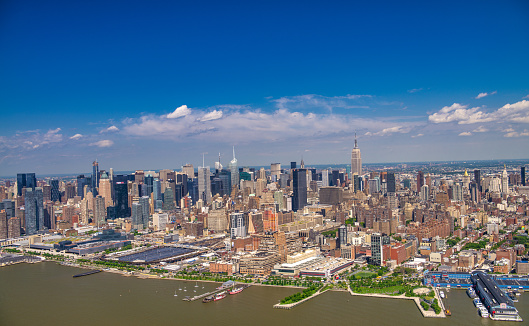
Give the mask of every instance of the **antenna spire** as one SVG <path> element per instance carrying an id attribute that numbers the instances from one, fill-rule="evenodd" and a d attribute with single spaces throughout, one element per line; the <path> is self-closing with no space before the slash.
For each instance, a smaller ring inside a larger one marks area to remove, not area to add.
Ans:
<path id="1" fill-rule="evenodd" d="M 358 148 L 357 141 L 357 136 L 355 131 L 355 143 L 354 148 Z"/>

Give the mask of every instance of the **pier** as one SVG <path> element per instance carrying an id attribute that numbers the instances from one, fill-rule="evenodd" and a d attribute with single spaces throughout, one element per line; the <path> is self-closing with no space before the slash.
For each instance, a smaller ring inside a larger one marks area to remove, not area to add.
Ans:
<path id="1" fill-rule="evenodd" d="M 73 278 L 82 277 L 82 276 L 86 276 L 101 272 L 101 270 L 93 270 L 79 274 L 73 275 Z"/>
<path id="2" fill-rule="evenodd" d="M 183 299 L 181 300 L 190 302 L 198 300 L 206 297 L 220 292 L 229 290 L 232 286 L 229 287 L 225 287 L 220 289 L 216 289 L 213 291 L 208 292 L 203 294 L 191 297 L 186 297 Z M 245 284 L 237 284 L 233 285 L 233 287 L 239 286 L 243 286 L 245 289 L 251 286 L 251 284 L 247 284 L 243 283 Z"/>
<path id="3" fill-rule="evenodd" d="M 300 301 L 289 304 L 281 304 L 279 303 L 273 306 L 273 308 L 282 309 L 291 309 L 298 305 L 311 299 L 331 289 L 326 289 L 322 291 L 320 290 L 317 291 L 317 292 L 310 296 Z"/>

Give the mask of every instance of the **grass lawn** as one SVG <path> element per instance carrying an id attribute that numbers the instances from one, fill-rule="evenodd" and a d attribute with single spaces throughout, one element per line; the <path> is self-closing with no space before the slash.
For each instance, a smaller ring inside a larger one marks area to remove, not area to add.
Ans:
<path id="1" fill-rule="evenodd" d="M 360 278 L 367 278 L 377 275 L 377 274 L 373 272 L 366 271 L 364 272 L 360 272 L 355 274 L 355 278 L 359 279 Z"/>

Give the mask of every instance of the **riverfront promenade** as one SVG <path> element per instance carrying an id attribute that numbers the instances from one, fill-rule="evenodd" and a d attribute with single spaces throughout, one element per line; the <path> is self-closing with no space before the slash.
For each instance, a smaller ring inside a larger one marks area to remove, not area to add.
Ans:
<path id="1" fill-rule="evenodd" d="M 273 308 L 284 309 L 291 309 L 298 305 L 315 297 L 331 289 L 328 288 L 322 291 L 321 290 L 321 289 L 312 295 L 304 299 L 294 303 L 288 304 L 281 304 L 279 303 L 273 306 Z"/>
<path id="2" fill-rule="evenodd" d="M 433 311 L 425 311 L 420 303 L 420 298 L 416 297 L 407 297 L 403 294 L 401 295 L 395 296 L 380 294 L 362 294 L 353 292 L 348 285 L 348 290 L 351 295 L 356 296 L 372 297 L 379 298 L 400 299 L 413 300 L 424 317 L 435 318 L 445 318 L 446 316 L 443 309 L 438 315 Z M 436 297 L 439 302 L 440 300 L 436 291 L 434 291 Z"/>

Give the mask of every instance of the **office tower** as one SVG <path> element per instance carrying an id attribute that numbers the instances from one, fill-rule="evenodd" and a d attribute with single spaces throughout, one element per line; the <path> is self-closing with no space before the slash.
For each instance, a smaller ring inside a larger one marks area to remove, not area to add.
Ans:
<path id="1" fill-rule="evenodd" d="M 51 186 L 48 184 L 46 184 L 42 186 L 43 192 L 43 200 L 44 202 L 51 201 Z"/>
<path id="2" fill-rule="evenodd" d="M 194 178 L 194 168 L 192 164 L 187 164 L 183 166 L 182 167 L 182 172 L 187 175 L 187 177 L 191 179 Z"/>
<path id="3" fill-rule="evenodd" d="M 372 265 L 375 265 L 380 266 L 385 259 L 389 257 L 383 257 L 383 251 L 382 249 L 384 245 L 389 245 L 390 243 L 390 237 L 386 235 L 379 233 L 373 233 L 371 236 L 371 245 L 372 261 Z"/>
<path id="4" fill-rule="evenodd" d="M 203 199 L 201 200 L 206 204 L 210 203 L 211 201 L 211 183 L 209 166 L 207 167 L 199 167 L 198 170 L 198 185 L 199 199 Z"/>
<path id="5" fill-rule="evenodd" d="M 161 187 L 161 183 L 159 179 L 154 179 L 153 184 L 153 192 L 154 208 L 155 210 L 162 209 L 162 207 L 160 206 L 158 206 L 158 201 L 163 199 L 162 198 Z"/>
<path id="6" fill-rule="evenodd" d="M 332 170 L 331 175 L 330 187 L 331 186 L 341 186 L 340 174 L 339 170 Z"/>
<path id="7" fill-rule="evenodd" d="M 139 198 L 139 203 L 142 207 L 142 219 L 143 227 L 144 229 L 148 228 L 149 224 L 150 207 L 149 202 L 149 197 L 147 196 L 141 196 L 143 197 Z"/>
<path id="8" fill-rule="evenodd" d="M 8 223 L 7 214 L 5 210 L 1 209 L 0 210 L 0 240 L 3 240 L 8 238 Z"/>
<path id="9" fill-rule="evenodd" d="M 65 190 L 66 200 L 73 198 L 76 196 L 76 189 L 74 184 L 68 183 L 67 185 L 66 183 Z"/>
<path id="10" fill-rule="evenodd" d="M 131 212 L 132 226 L 135 229 L 143 229 L 143 222 L 142 207 L 143 206 L 138 203 L 133 203 L 131 208 Z"/>
<path id="11" fill-rule="evenodd" d="M 232 187 L 231 186 L 231 172 L 227 170 L 223 169 L 217 173 L 217 178 L 220 179 L 221 183 L 221 188 L 222 192 L 219 194 L 222 196 L 226 195 L 230 195 Z"/>
<path id="12" fill-rule="evenodd" d="M 351 173 L 357 173 L 358 175 L 362 175 L 362 162 L 360 149 L 358 147 L 356 133 L 355 134 L 355 138 L 354 147 L 351 154 Z"/>
<path id="13" fill-rule="evenodd" d="M 417 188 L 417 192 L 420 193 L 421 189 L 424 184 L 424 175 L 422 171 L 418 171 L 417 176 L 417 182 L 416 184 Z"/>
<path id="14" fill-rule="evenodd" d="M 16 238 L 20 237 L 21 233 L 21 222 L 20 218 L 16 217 L 13 217 L 8 220 L 8 237 L 9 239 Z"/>
<path id="15" fill-rule="evenodd" d="M 90 185 L 89 179 L 87 178 L 83 175 L 79 175 L 77 178 L 77 196 L 80 196 L 83 200 L 84 196 L 84 188 L 86 185 Z"/>
<path id="16" fill-rule="evenodd" d="M 388 172 L 387 175 L 387 192 L 390 193 L 395 193 L 396 191 L 396 181 L 394 172 Z"/>
<path id="17" fill-rule="evenodd" d="M 427 201 L 429 198 L 429 187 L 427 185 L 423 185 L 422 187 L 421 185 L 420 196 L 420 200 L 423 201 Z"/>
<path id="18" fill-rule="evenodd" d="M 178 173 L 177 175 L 176 173 L 176 182 L 182 184 L 182 196 L 183 196 L 187 195 L 188 191 L 188 186 L 187 188 L 188 181 L 187 183 L 188 178 L 187 174 L 182 173 Z"/>
<path id="19" fill-rule="evenodd" d="M 357 191 L 361 191 L 363 190 L 362 183 L 362 178 L 355 173 L 354 175 L 353 173 L 353 179 L 354 189 L 355 193 Z"/>
<path id="20" fill-rule="evenodd" d="M 173 191 L 171 187 L 166 187 L 166 188 L 163 195 L 163 205 L 162 209 L 166 211 L 175 209 L 174 199 L 174 195 Z"/>
<path id="21" fill-rule="evenodd" d="M 244 214 L 239 212 L 235 212 L 230 214 L 230 220 L 231 224 L 230 229 L 230 233 L 232 238 L 241 237 L 246 237 L 247 235 L 247 231 L 244 218 Z"/>
<path id="22" fill-rule="evenodd" d="M 481 182 L 480 171 L 479 169 L 475 169 L 474 172 L 474 182 L 475 182 L 477 186 L 477 190 L 480 192 L 481 192 Z"/>
<path id="23" fill-rule="evenodd" d="M 57 179 L 52 179 L 51 181 L 50 179 L 51 193 L 51 201 L 55 203 L 56 202 L 60 202 L 61 198 L 61 193 L 59 189 L 59 180 Z"/>
<path id="24" fill-rule="evenodd" d="M 342 248 L 346 246 L 347 244 L 347 229 L 346 225 L 341 225 L 338 230 L 338 241 L 337 243 L 338 247 Z"/>
<path id="25" fill-rule="evenodd" d="M 106 213 L 106 200 L 103 196 L 99 195 L 94 198 L 93 206 L 94 204 L 93 211 L 93 215 L 94 219 L 93 221 L 97 227 L 99 227 L 103 224 L 105 223 Z M 101 180 L 100 183 L 101 185 Z"/>
<path id="26" fill-rule="evenodd" d="M 188 188 L 189 194 L 192 200 L 193 205 L 196 204 L 199 199 L 198 182 L 198 178 L 194 178 L 192 179 L 188 179 Z"/>
<path id="27" fill-rule="evenodd" d="M 506 194 L 509 193 L 508 182 L 508 174 L 506 170 L 506 168 L 504 165 L 504 170 L 503 170 L 501 178 L 502 186 L 502 192 Z"/>
<path id="28" fill-rule="evenodd" d="M 281 173 L 281 164 L 279 163 L 271 163 L 271 171 L 272 181 L 278 181 L 280 177 Z M 275 180 L 274 178 L 275 176 Z"/>
<path id="29" fill-rule="evenodd" d="M 35 187 L 35 191 L 30 188 L 26 188 L 25 199 L 25 222 L 26 234 L 29 235 L 35 234 L 39 231 L 44 229 L 44 222 L 43 199 L 43 195 L 42 188 L 38 187 Z"/>
<path id="30" fill-rule="evenodd" d="M 115 200 L 115 218 L 126 218 L 131 216 L 128 199 L 128 191 L 127 182 L 123 181 L 116 181 L 114 186 Z M 117 175 L 115 179 L 117 179 Z"/>
<path id="31" fill-rule="evenodd" d="M 233 158 L 230 162 L 229 164 L 229 168 L 231 175 L 231 187 L 237 187 L 238 190 L 239 188 L 239 173 L 238 162 L 235 156 L 234 146 L 233 148 Z"/>
<path id="32" fill-rule="evenodd" d="M 113 205 L 112 196 L 112 188 L 110 180 L 107 175 L 104 171 L 101 175 L 99 182 L 99 195 L 104 198 L 105 205 L 105 209 L 106 208 Z"/>
<path id="33" fill-rule="evenodd" d="M 322 187 L 328 187 L 330 185 L 329 180 L 329 171 L 327 169 L 323 169 L 321 174 L 322 182 Z"/>
<path id="34" fill-rule="evenodd" d="M 475 181 L 470 184 L 470 186 L 471 200 L 476 203 L 479 202 L 480 202 L 481 198 L 480 197 L 481 193 L 479 190 L 477 183 Z"/>
<path id="35" fill-rule="evenodd" d="M 142 187 L 142 196 L 150 196 L 153 191 L 153 186 L 154 178 L 150 175 L 146 175 L 144 178 L 144 183 Z"/>
<path id="36" fill-rule="evenodd" d="M 526 184 L 525 166 L 522 166 L 521 169 L 521 182 L 522 186 L 525 186 Z"/>
<path id="37" fill-rule="evenodd" d="M 91 187 L 93 195 L 94 196 L 98 195 L 97 188 L 99 184 L 100 177 L 99 172 L 99 166 L 97 160 L 93 162 L 93 168 L 91 182 Z"/>
<path id="38" fill-rule="evenodd" d="M 462 201 L 463 199 L 463 187 L 458 183 L 454 183 L 454 184 L 452 187 L 452 194 L 453 200 L 458 201 Z"/>
<path id="39" fill-rule="evenodd" d="M 22 189 L 25 188 L 30 188 L 34 190 L 36 186 L 36 180 L 35 173 L 19 173 L 21 174 L 17 174 L 17 196 L 22 196 Z"/>
<path id="40" fill-rule="evenodd" d="M 293 169 L 293 187 L 292 210 L 297 211 L 304 208 L 307 204 L 307 186 L 306 169 Z"/>
<path id="41" fill-rule="evenodd" d="M 297 163 L 295 162 L 291 162 L 290 165 L 290 169 L 296 169 L 297 167 Z"/>
<path id="42" fill-rule="evenodd" d="M 462 184 L 463 188 L 468 189 L 469 189 L 470 181 L 470 175 L 469 177 L 468 173 L 466 168 L 462 179 Z"/>
<path id="43" fill-rule="evenodd" d="M 80 201 L 80 217 L 79 222 L 84 225 L 88 224 L 89 214 L 89 205 L 87 197 Z"/>
<path id="44" fill-rule="evenodd" d="M 16 204 L 14 200 L 6 199 L 5 199 L 1 202 L 0 203 L 0 210 L 5 210 L 6 212 L 6 217 L 8 221 L 11 218 L 16 216 Z"/>

